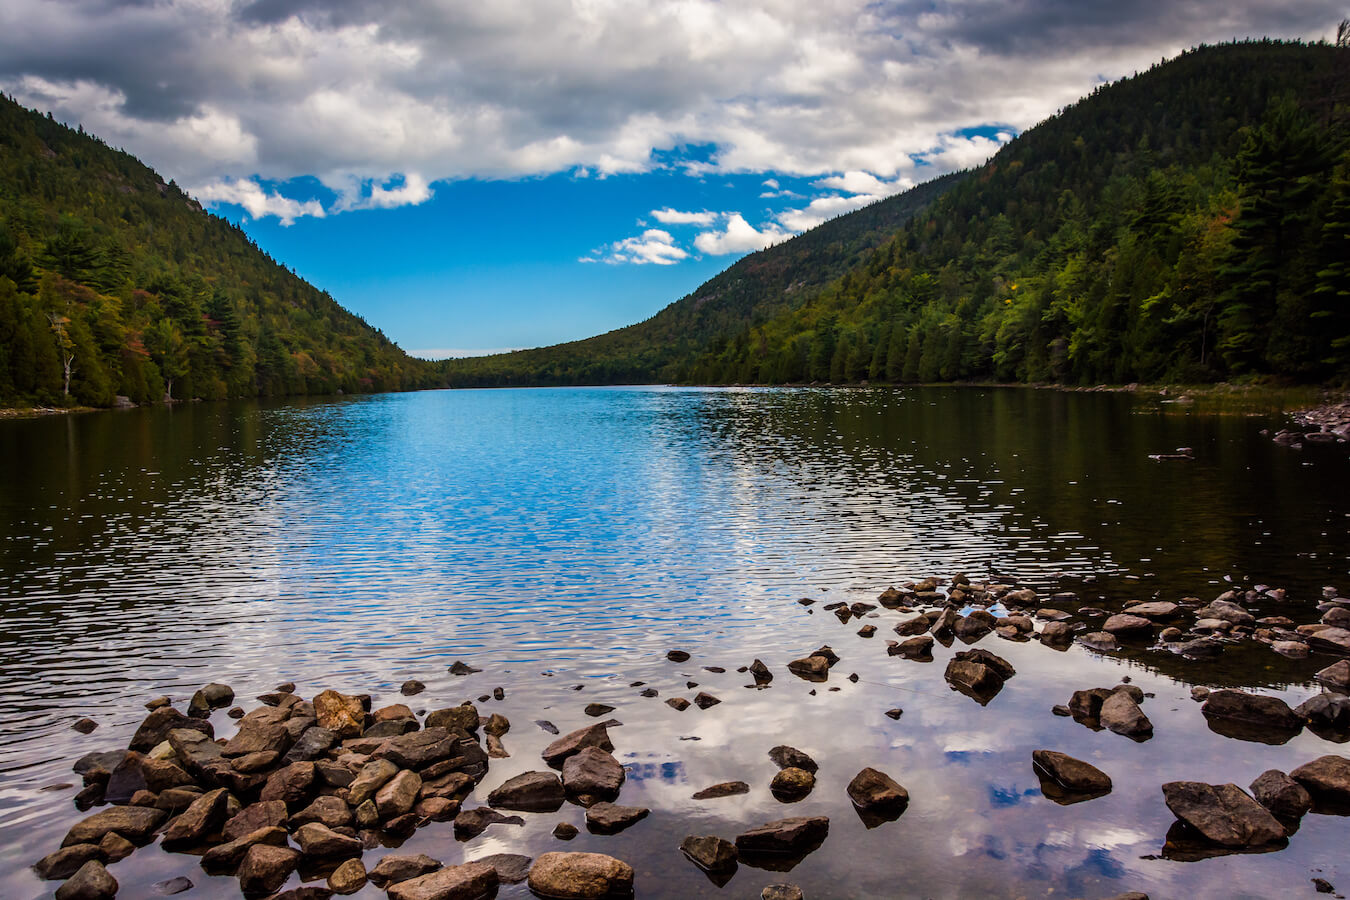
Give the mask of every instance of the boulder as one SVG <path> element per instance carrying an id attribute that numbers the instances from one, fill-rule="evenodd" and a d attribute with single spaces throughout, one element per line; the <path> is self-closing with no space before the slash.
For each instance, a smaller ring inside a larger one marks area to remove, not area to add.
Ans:
<path id="1" fill-rule="evenodd" d="M 761 890 L 760 900 L 804 900 L 804 894 L 800 887 L 794 884 L 776 883 L 767 885 Z"/>
<path id="2" fill-rule="evenodd" d="M 1334 690 L 1345 692 L 1350 692 L 1350 660 L 1341 660 L 1317 672 L 1314 677 L 1317 681 Z"/>
<path id="3" fill-rule="evenodd" d="M 1224 847 L 1244 848 L 1265 846 L 1284 840 L 1287 831 L 1268 810 L 1234 784 L 1213 785 L 1196 782 L 1170 782 L 1162 786 L 1166 804 L 1176 817 L 1196 830 L 1209 841 Z"/>
<path id="4" fill-rule="evenodd" d="M 809 817 L 792 817 L 770 822 L 752 829 L 737 836 L 735 842 L 738 852 L 743 855 L 750 853 L 797 855 L 808 852 L 821 844 L 828 834 L 829 818 L 822 816 Z"/>
<path id="5" fill-rule="evenodd" d="M 756 684 L 767 684 L 772 682 L 774 676 L 765 664 L 757 658 L 752 663 L 748 668 L 748 670 Z"/>
<path id="6" fill-rule="evenodd" d="M 184 892 L 191 889 L 194 885 L 190 879 L 182 876 L 155 883 L 152 887 L 154 893 L 161 896 L 168 896 Z"/>
<path id="7" fill-rule="evenodd" d="M 1112 652 L 1119 649 L 1119 643 L 1113 634 L 1102 631 L 1087 634 L 1080 638 L 1079 642 L 1090 649 L 1096 650 L 1100 652 Z"/>
<path id="8" fill-rule="evenodd" d="M 338 737 L 337 733 L 320 725 L 316 725 L 306 729 L 285 754 L 284 762 L 288 764 L 299 761 L 315 761 L 336 744 Z"/>
<path id="9" fill-rule="evenodd" d="M 379 887 L 383 887 L 412 879 L 436 871 L 442 867 L 442 863 L 424 854 L 415 855 L 390 855 L 383 857 L 369 873 L 369 881 Z"/>
<path id="10" fill-rule="evenodd" d="M 1101 726 L 1113 732 L 1138 740 L 1145 740 L 1152 736 L 1153 727 L 1150 721 L 1130 694 L 1124 691 L 1113 691 L 1102 703 L 1098 718 Z"/>
<path id="11" fill-rule="evenodd" d="M 777 745 L 768 752 L 769 758 L 781 769 L 792 767 L 805 770 L 813 774 L 818 771 L 818 765 L 809 755 L 795 748 L 785 745 Z"/>
<path id="12" fill-rule="evenodd" d="M 672 708 L 682 712 L 690 707 L 690 702 L 683 698 L 677 697 L 668 699 L 664 702 Z"/>
<path id="13" fill-rule="evenodd" d="M 1196 611 L 1195 615 L 1197 619 L 1211 618 L 1224 620 L 1233 625 L 1251 625 L 1255 623 L 1255 617 L 1238 604 L 1230 600 L 1217 599 L 1209 605 Z"/>
<path id="14" fill-rule="evenodd" d="M 375 758 L 386 759 L 403 769 L 419 770 L 438 762 L 462 755 L 458 736 L 443 727 L 428 727 L 423 730 L 390 737 L 371 755 Z M 476 749 L 478 744 L 470 742 Z"/>
<path id="15" fill-rule="evenodd" d="M 1251 791 L 1256 800 L 1279 818 L 1285 820 L 1298 820 L 1312 808 L 1312 798 L 1306 789 L 1290 776 L 1276 769 L 1270 769 L 1260 775 L 1250 784 Z"/>
<path id="16" fill-rule="evenodd" d="M 680 848 L 684 855 L 702 869 L 709 872 L 725 872 L 736 868 L 738 854 L 734 844 L 720 837 L 713 835 L 698 836 L 692 835 L 687 837 L 680 843 Z"/>
<path id="17" fill-rule="evenodd" d="M 188 729 L 203 733 L 209 738 L 214 738 L 214 731 L 209 721 L 186 716 L 169 706 L 164 706 L 151 711 L 135 732 L 128 748 L 133 751 L 148 752 L 168 738 L 170 731 L 177 729 Z"/>
<path id="18" fill-rule="evenodd" d="M 532 863 L 532 858 L 521 854 L 499 853 L 476 859 L 474 862 L 492 866 L 496 871 L 500 882 L 504 884 L 517 884 L 523 882 L 527 879 L 529 869 Z"/>
<path id="19" fill-rule="evenodd" d="M 78 844 L 97 844 L 107 833 L 115 833 L 137 844 L 148 841 L 156 829 L 167 817 L 167 812 L 149 807 L 114 806 L 83 819 L 69 830 L 62 843 L 62 848 Z"/>
<path id="20" fill-rule="evenodd" d="M 1289 775 L 1305 788 L 1312 797 L 1319 810 L 1325 808 L 1332 811 L 1350 810 L 1350 760 L 1340 756 L 1326 755 L 1293 770 Z"/>
<path id="21" fill-rule="evenodd" d="M 1109 617 L 1102 626 L 1101 630 L 1110 634 L 1120 636 L 1140 636 L 1151 633 L 1154 627 L 1153 622 L 1148 618 L 1130 614 L 1118 614 Z"/>
<path id="22" fill-rule="evenodd" d="M 949 662 L 943 676 L 952 688 L 974 699 L 982 705 L 987 704 L 1002 688 L 1004 680 L 994 669 L 980 662 L 953 658 Z"/>
<path id="23" fill-rule="evenodd" d="M 1301 730 L 1303 722 L 1284 701 L 1278 698 L 1253 694 L 1237 690 L 1224 689 L 1210 692 L 1201 708 L 1212 730 L 1230 737 L 1276 744 L 1284 743 Z"/>
<path id="24" fill-rule="evenodd" d="M 847 787 L 847 793 L 854 806 L 863 811 L 883 814 L 900 813 L 906 809 L 909 801 L 909 796 L 906 789 L 889 776 L 870 766 L 861 770 L 852 780 Z"/>
<path id="25" fill-rule="evenodd" d="M 318 694 L 313 701 L 316 717 L 319 725 L 333 732 L 340 738 L 356 737 L 362 734 L 365 726 L 365 706 L 359 697 L 351 696 L 329 689 Z"/>
<path id="26" fill-rule="evenodd" d="M 1112 782 L 1109 776 L 1089 763 L 1053 750 L 1037 750 L 1032 753 L 1033 769 L 1042 782 L 1042 789 L 1044 794 L 1048 782 L 1054 788 L 1046 795 L 1058 800 L 1064 799 L 1064 794 L 1100 796 L 1112 791 Z"/>
<path id="27" fill-rule="evenodd" d="M 215 874 L 232 874 L 236 872 L 250 848 L 257 844 L 265 844 L 278 847 L 287 847 L 288 835 L 285 829 L 280 827 L 264 827 L 238 838 L 211 848 L 202 856 L 201 865 L 207 872 Z"/>
<path id="28" fill-rule="evenodd" d="M 33 867 L 38 876 L 45 880 L 62 880 L 70 878 L 86 863 L 92 860 L 107 862 L 107 854 L 98 844 L 86 843 L 71 845 L 60 849 L 39 860 Z"/>
<path id="29" fill-rule="evenodd" d="M 240 887 L 245 895 L 264 895 L 277 892 L 296 868 L 301 856 L 299 852 L 288 847 L 259 843 L 251 846 L 244 855 L 237 872 Z"/>
<path id="30" fill-rule="evenodd" d="M 1126 608 L 1123 612 L 1128 615 L 1155 620 L 1166 620 L 1178 616 L 1181 612 L 1181 607 L 1175 603 L 1163 601 L 1153 601 L 1135 604 Z"/>
<path id="31" fill-rule="evenodd" d="M 317 823 L 333 829 L 351 826 L 352 812 L 347 802 L 337 796 L 319 796 L 308 806 L 289 818 L 287 825 L 294 829 L 306 824 Z"/>
<path id="32" fill-rule="evenodd" d="M 888 642 L 888 655 L 897 656 L 908 659 L 921 659 L 926 658 L 931 659 L 934 639 L 931 635 L 921 635 L 906 640 L 897 644 L 893 642 Z"/>
<path id="33" fill-rule="evenodd" d="M 560 808 L 565 800 L 564 784 L 553 772 L 531 771 L 514 776 L 490 793 L 487 799 L 488 804 L 493 807 L 514 810 L 540 812 L 552 812 Z"/>
<path id="34" fill-rule="evenodd" d="M 825 657 L 812 655 L 789 662 L 787 667 L 792 673 L 805 680 L 815 682 L 823 682 L 828 679 L 829 663 Z"/>
<path id="35" fill-rule="evenodd" d="M 628 864 L 607 855 L 592 853 L 549 852 L 542 854 L 534 861 L 528 876 L 528 887 L 542 896 L 559 900 L 596 900 L 610 896 L 623 896 L 631 894 L 633 889 L 634 870 Z"/>
<path id="36" fill-rule="evenodd" d="M 353 858 L 345 861 L 328 876 L 327 883 L 330 890 L 339 895 L 346 895 L 355 893 L 366 885 L 368 878 L 364 863 L 358 858 Z"/>
<path id="37" fill-rule="evenodd" d="M 705 692 L 699 692 L 694 699 L 694 704 L 700 708 L 705 710 L 722 702 L 718 698 Z"/>
<path id="38" fill-rule="evenodd" d="M 795 802 L 807 796 L 815 786 L 815 777 L 813 773 L 805 769 L 794 767 L 786 767 L 777 772 L 771 782 L 770 789 L 773 796 L 783 802 Z"/>
<path id="39" fill-rule="evenodd" d="M 367 800 L 373 798 L 378 790 L 398 773 L 399 767 L 391 761 L 384 759 L 377 759 L 366 762 L 348 788 L 348 801 L 354 808 Z"/>
<path id="40" fill-rule="evenodd" d="M 408 813 L 415 802 L 422 785 L 422 779 L 415 771 L 402 770 L 380 788 L 375 794 L 374 802 L 381 819 L 389 820 Z"/>
<path id="41" fill-rule="evenodd" d="M 161 843 L 165 850 L 180 849 L 197 845 L 221 829 L 225 822 L 229 794 L 223 787 L 202 795 L 171 823 L 165 832 Z"/>
<path id="42" fill-rule="evenodd" d="M 227 685 L 219 683 L 211 683 L 196 691 L 191 698 L 188 707 L 188 713 L 190 717 L 207 718 L 212 710 L 229 706 L 234 701 L 234 690 Z"/>
<path id="43" fill-rule="evenodd" d="M 624 768 L 610 753 L 597 747 L 587 747 L 565 760 L 562 771 L 562 784 L 568 795 L 593 797 L 603 800 L 612 800 L 617 797 L 626 778 Z"/>
<path id="44" fill-rule="evenodd" d="M 317 788 L 315 764 L 311 762 L 296 762 L 276 771 L 269 776 L 259 795 L 260 800 L 278 800 L 287 804 L 288 808 L 300 808 L 307 804 Z"/>
<path id="45" fill-rule="evenodd" d="M 586 809 L 586 820 L 589 831 L 600 834 L 614 834 L 624 830 L 647 816 L 650 812 L 648 808 L 624 806 L 602 801 L 595 803 Z"/>
<path id="46" fill-rule="evenodd" d="M 1310 698 L 1294 710 L 1296 715 L 1308 721 L 1309 727 L 1316 732 L 1344 733 L 1350 731 L 1350 696 L 1329 692 L 1325 692 Z"/>
<path id="47" fill-rule="evenodd" d="M 259 801 L 244 808 L 224 824 L 223 835 L 227 841 L 233 841 L 264 828 L 282 826 L 287 822 L 288 814 L 286 804 L 281 801 Z"/>
<path id="48" fill-rule="evenodd" d="M 327 859 L 360 856 L 363 850 L 362 842 L 358 839 L 335 831 L 320 823 L 314 822 L 301 826 L 296 832 L 294 836 L 304 855 L 312 859 Z"/>
<path id="49" fill-rule="evenodd" d="M 456 707 L 452 707 L 433 711 L 426 717 L 425 724 L 426 728 L 444 728 L 451 731 L 458 729 L 470 734 L 478 730 L 480 717 L 477 709 L 474 705 L 466 703 Z"/>
<path id="50" fill-rule="evenodd" d="M 90 860 L 82 865 L 75 874 L 55 891 L 56 900 L 111 900 L 117 895 L 118 883 L 99 860 Z"/>
<path id="51" fill-rule="evenodd" d="M 608 735 L 605 723 L 598 723 L 571 732 L 552 742 L 542 753 L 543 759 L 551 766 L 558 767 L 569 757 L 590 746 L 609 751 L 614 749 Z"/>

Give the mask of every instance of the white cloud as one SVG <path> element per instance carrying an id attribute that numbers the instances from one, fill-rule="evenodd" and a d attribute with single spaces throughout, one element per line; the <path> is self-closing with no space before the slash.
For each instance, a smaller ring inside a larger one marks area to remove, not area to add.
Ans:
<path id="1" fill-rule="evenodd" d="M 339 193 L 339 198 L 333 208 L 336 212 L 357 209 L 386 209 L 409 205 L 418 205 L 430 199 L 433 193 L 425 178 L 416 173 L 407 173 L 401 177 L 401 183 L 392 183 L 400 180 L 391 178 L 389 186 L 355 177 L 326 180 L 328 185 Z"/>
<path id="2" fill-rule="evenodd" d="M 319 218 L 325 217 L 325 210 L 318 200 L 299 201 L 284 197 L 275 191 L 267 192 L 256 180 L 225 178 L 197 187 L 192 193 L 203 204 L 224 203 L 241 206 L 255 219 L 271 216 L 277 217 L 283 226 L 291 226 L 299 217 L 308 216 Z"/>
<path id="3" fill-rule="evenodd" d="M 741 214 L 735 213 L 728 217 L 725 228 L 720 231 L 706 231 L 697 235 L 694 242 L 699 251 L 712 255 L 723 255 L 760 250 L 791 236 L 791 232 L 785 231 L 776 225 L 767 225 L 762 229 L 757 229 L 748 223 Z"/>
<path id="4" fill-rule="evenodd" d="M 780 184 L 777 179 L 770 178 L 763 181 L 762 185 L 776 192 L 780 188 Z"/>
<path id="5" fill-rule="evenodd" d="M 830 194 L 812 199 L 806 207 L 784 210 L 777 215 L 778 222 L 790 232 L 797 233 L 813 228 L 829 219 L 860 208 L 883 198 L 906 190 L 914 185 L 914 181 L 905 175 L 886 181 L 870 173 L 856 170 L 829 176 L 813 182 L 814 187 L 843 191 L 845 194 Z"/>
<path id="6" fill-rule="evenodd" d="M 674 225 L 688 225 L 709 226 L 721 217 L 721 213 L 705 211 L 695 212 L 686 212 L 667 207 L 659 210 L 652 210 L 651 215 L 663 224 Z"/>
<path id="7" fill-rule="evenodd" d="M 1319 38 L 1343 13 L 1341 0 L 1199 0 L 1185 4 L 1153 0 L 1124 4 L 974 0 L 938 5 L 862 0 L 792 3 L 781 0 L 520 0 L 505 5 L 455 0 L 264 0 L 211 3 L 203 0 L 8 0 L 0 6 L 0 88 L 129 150 L 185 185 L 215 185 L 256 177 L 274 184 L 309 175 L 329 184 L 349 179 L 372 186 L 339 209 L 421 202 L 438 181 L 586 171 L 598 177 L 653 169 L 657 152 L 687 146 L 712 147 L 708 155 L 668 163 L 691 174 L 750 172 L 814 177 L 857 171 L 891 183 L 924 159 L 934 174 L 978 163 L 997 147 L 998 138 L 951 136 L 993 122 L 1015 134 L 1083 95 L 1102 80 L 1133 72 L 1197 42 L 1255 35 Z M 877 196 L 840 182 L 844 196 Z"/>
<path id="8" fill-rule="evenodd" d="M 671 234 L 661 229 L 648 229 L 639 236 L 627 238 L 599 248 L 590 255 L 579 260 L 583 262 L 604 262 L 614 264 L 632 263 L 641 264 L 672 265 L 688 257 L 688 251 L 676 245 Z"/>

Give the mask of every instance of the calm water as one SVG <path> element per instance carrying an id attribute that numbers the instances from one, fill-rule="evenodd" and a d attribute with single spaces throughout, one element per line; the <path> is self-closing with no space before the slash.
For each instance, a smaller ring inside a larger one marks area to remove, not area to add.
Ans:
<path id="1" fill-rule="evenodd" d="M 1272 419 L 1208 415 L 1120 395 L 998 390 L 689 390 L 646 388 L 422 393 L 284 405 L 208 404 L 0 423 L 0 897 L 49 896 L 26 866 L 53 849 L 79 815 L 71 803 L 69 762 L 87 751 L 124 747 L 152 695 L 183 699 L 207 680 L 231 683 L 242 701 L 289 680 L 307 697 L 327 687 L 374 694 L 376 705 L 399 701 L 398 684 L 411 677 L 429 684 L 413 709 L 433 709 L 506 687 L 506 700 L 479 705 L 510 717 L 509 759 L 495 761 L 476 798 L 516 773 L 541 767 L 538 753 L 552 738 L 533 719 L 579 728 L 589 701 L 616 706 L 615 753 L 631 770 L 620 802 L 652 807 L 652 816 L 617 837 L 583 835 L 566 846 L 549 836 L 557 821 L 584 822 L 575 806 L 457 844 L 448 824 L 424 827 L 403 848 L 453 863 L 498 852 L 597 849 L 636 866 L 639 897 L 757 897 L 764 883 L 791 879 L 811 897 L 1100 897 L 1141 889 L 1158 898 L 1312 895 L 1312 874 L 1350 888 L 1350 819 L 1311 815 L 1283 852 L 1181 863 L 1156 858 L 1171 820 L 1158 785 L 1176 779 L 1247 784 L 1265 768 L 1288 769 L 1341 747 L 1306 732 L 1281 747 L 1242 742 L 1211 733 L 1188 693 L 1192 684 L 1256 686 L 1297 703 L 1315 691 L 1309 676 L 1331 659 L 1286 660 L 1259 646 L 1207 665 L 1141 647 L 1110 657 L 984 638 L 1019 671 L 987 708 L 944 686 L 945 649 L 931 665 L 888 658 L 883 639 L 900 614 L 880 609 L 874 640 L 795 600 L 870 600 L 891 583 L 932 574 L 995 575 L 1111 609 L 1144 598 L 1215 597 L 1231 578 L 1287 587 L 1291 601 L 1256 611 L 1312 622 L 1323 584 L 1350 590 L 1350 461 L 1334 449 L 1285 450 L 1258 435 Z M 830 839 L 786 876 L 744 866 L 720 889 L 679 855 L 686 833 L 734 834 L 772 818 L 829 814 Z M 1049 714 L 1077 688 L 1114 685 L 1125 674 L 1154 696 L 1144 704 L 1157 735 L 1142 745 Z M 1042 746 L 1091 760 L 1116 780 L 1110 796 L 1063 808 L 1041 796 L 1029 754 Z M 111 867 L 126 897 L 149 896 L 151 883 L 186 873 L 197 885 L 186 897 L 237 898 L 234 879 L 205 877 L 193 858 L 150 847 Z M 869 831 L 849 806 L 843 786 L 865 764 L 892 773 L 913 796 L 903 818 Z M 771 798 L 769 748 L 783 742 L 811 752 L 822 766 L 814 794 L 788 807 Z M 828 641 L 843 659 L 819 691 L 785 673 L 784 664 Z M 749 691 L 734 670 L 759 656 L 779 675 L 769 691 Z M 748 796 L 695 803 L 693 790 L 734 778 L 753 784 Z M 721 697 L 718 707 L 676 713 L 661 701 L 703 689 Z M 1147 455 L 1193 446 L 1196 462 L 1154 463 Z M 445 674 L 455 658 L 485 670 L 465 679 Z M 68 728 L 86 714 L 103 726 L 87 737 Z M 672 646 L 694 653 L 682 666 L 663 659 Z M 659 700 L 638 697 L 637 679 L 661 691 Z"/>

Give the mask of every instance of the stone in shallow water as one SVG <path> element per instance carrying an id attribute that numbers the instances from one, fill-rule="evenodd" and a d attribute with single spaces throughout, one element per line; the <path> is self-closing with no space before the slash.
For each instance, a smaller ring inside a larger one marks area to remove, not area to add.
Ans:
<path id="1" fill-rule="evenodd" d="M 553 766 L 561 765 L 567 758 L 587 747 L 597 747 L 604 750 L 614 750 L 604 722 L 576 730 L 555 740 L 543 751 L 542 756 L 547 763 Z"/>
<path id="2" fill-rule="evenodd" d="M 457 840 L 466 841 L 478 836 L 490 826 L 496 824 L 524 826 L 524 820 L 518 816 L 505 816 L 488 807 L 480 807 L 475 809 L 463 810 L 454 819 L 454 833 Z"/>
<path id="3" fill-rule="evenodd" d="M 1271 769 L 1264 772 L 1249 785 L 1255 799 L 1279 818 L 1287 820 L 1297 820 L 1309 811 L 1312 805 L 1312 798 L 1306 789 L 1290 776 L 1276 769 Z"/>
<path id="4" fill-rule="evenodd" d="M 39 860 L 33 867 L 38 876 L 45 880 L 62 880 L 70 878 L 86 863 L 92 860 L 106 861 L 106 855 L 102 848 L 96 844 L 84 843 L 64 847 Z"/>
<path id="5" fill-rule="evenodd" d="M 847 787 L 847 793 L 854 806 L 864 812 L 872 812 L 882 814 L 899 814 L 905 810 L 909 802 L 909 795 L 905 788 L 889 776 L 874 768 L 866 767 L 855 776 Z"/>
<path id="6" fill-rule="evenodd" d="M 151 889 L 157 894 L 163 896 L 167 896 L 183 892 L 189 890 L 194 886 L 192 881 L 188 877 L 180 876 L 153 884 Z"/>
<path id="7" fill-rule="evenodd" d="M 1213 785 L 1196 782 L 1170 782 L 1162 786 L 1166 804 L 1177 818 L 1194 828 L 1208 840 L 1223 847 L 1259 847 L 1285 840 L 1286 830 L 1268 810 L 1234 784 Z"/>
<path id="8" fill-rule="evenodd" d="M 1152 723 L 1142 711 L 1132 695 L 1124 691 L 1113 691 L 1102 703 L 1099 718 L 1100 724 L 1111 731 L 1140 741 L 1148 739 L 1153 733 Z"/>
<path id="9" fill-rule="evenodd" d="M 1324 810 L 1339 814 L 1350 812 L 1350 759 L 1328 754 L 1293 770 L 1288 774 L 1310 793 L 1319 811 Z"/>
<path id="10" fill-rule="evenodd" d="M 488 795 L 488 804 L 493 807 L 526 811 L 554 811 L 561 807 L 565 799 L 563 782 L 552 772 L 533 771 L 514 776 Z"/>
<path id="11" fill-rule="evenodd" d="M 1034 771 L 1042 781 L 1042 791 L 1053 799 L 1068 799 L 1065 795 L 1082 795 L 1099 796 L 1112 791 L 1112 782 L 1109 776 L 1090 764 L 1057 751 L 1047 750 L 1035 750 L 1032 755 Z"/>
<path id="12" fill-rule="evenodd" d="M 272 893 L 279 889 L 294 870 L 300 858 L 300 853 L 288 847 L 275 846 L 264 844 L 254 844 L 245 854 L 238 870 L 239 885 L 246 895 Z"/>
<path id="13" fill-rule="evenodd" d="M 470 862 L 460 865 L 444 867 L 434 872 L 392 885 L 388 890 L 389 900 L 474 900 L 495 894 L 499 881 L 496 869 L 482 862 Z"/>
<path id="14" fill-rule="evenodd" d="M 568 794 L 575 797 L 582 796 L 611 800 L 617 797 L 626 778 L 622 765 L 608 752 L 597 747 L 587 747 L 566 760 L 563 766 L 562 784 Z"/>
<path id="15" fill-rule="evenodd" d="M 794 856 L 810 852 L 820 845 L 828 835 L 829 819 L 823 816 L 809 817 L 792 817 L 769 822 L 738 835 L 735 840 L 736 848 L 743 858 L 752 854 L 777 854 Z"/>
<path id="16" fill-rule="evenodd" d="M 86 818 L 71 828 L 62 843 L 63 847 L 79 844 L 97 844 L 107 833 L 114 832 L 134 842 L 142 842 L 148 840 L 155 830 L 167 817 L 167 812 L 147 807 L 126 807 L 109 808 Z"/>
<path id="17" fill-rule="evenodd" d="M 1210 692 L 1201 708 L 1211 730 L 1229 737 L 1272 744 L 1284 744 L 1301 730 L 1303 722 L 1280 698 L 1251 694 L 1243 691 L 1223 689 Z"/>
<path id="18" fill-rule="evenodd" d="M 107 870 L 102 863 L 96 860 L 90 860 L 82 865 L 75 874 L 55 891 L 56 900 L 111 900 L 116 896 L 118 889 L 118 882 Z"/>
<path id="19" fill-rule="evenodd" d="M 628 828 L 649 815 L 650 810 L 643 807 L 634 807 L 617 805 L 609 802 L 598 802 L 587 808 L 586 820 L 589 831 L 601 834 L 615 834 Z"/>
<path id="20" fill-rule="evenodd" d="M 543 896 L 563 900 L 596 900 L 610 896 L 624 896 L 632 894 L 634 873 L 631 866 L 613 857 L 596 853 L 549 852 L 540 855 L 534 862 L 529 872 L 528 881 L 530 889 Z"/>
<path id="21" fill-rule="evenodd" d="M 792 767 L 803 769 L 813 774 L 818 771 L 818 765 L 808 754 L 790 746 L 784 745 L 777 745 L 768 752 L 769 757 L 780 769 Z"/>
<path id="22" fill-rule="evenodd" d="M 815 786 L 815 777 L 813 773 L 805 769 L 790 766 L 782 769 L 773 777 L 770 787 L 772 795 L 781 802 L 796 802 L 807 796 Z"/>
<path id="23" fill-rule="evenodd" d="M 690 654 L 685 651 L 676 649 L 668 651 L 666 657 L 669 661 L 676 662 L 684 662 L 690 660 Z"/>
<path id="24" fill-rule="evenodd" d="M 415 878 L 442 868 L 442 863 L 424 854 L 410 855 L 396 854 L 383 857 L 369 873 L 369 880 L 378 887 L 382 887 Z"/>
<path id="25" fill-rule="evenodd" d="M 345 861 L 335 870 L 330 874 L 327 880 L 328 887 L 335 893 L 341 895 L 354 894 L 366 885 L 368 877 L 365 867 L 360 858 L 353 858 Z"/>
<path id="26" fill-rule="evenodd" d="M 692 835 L 687 837 L 681 842 L 680 847 L 685 856 L 705 871 L 718 872 L 736 869 L 738 854 L 734 844 L 720 837 L 713 835 L 698 836 Z"/>
<path id="27" fill-rule="evenodd" d="M 761 900 L 804 900 L 804 894 L 800 887 L 794 884 L 777 883 L 764 886 L 760 896 Z"/>
<path id="28" fill-rule="evenodd" d="M 741 781 L 732 781 L 712 785 L 693 794 L 691 798 L 697 800 L 713 799 L 749 793 L 749 785 Z"/>

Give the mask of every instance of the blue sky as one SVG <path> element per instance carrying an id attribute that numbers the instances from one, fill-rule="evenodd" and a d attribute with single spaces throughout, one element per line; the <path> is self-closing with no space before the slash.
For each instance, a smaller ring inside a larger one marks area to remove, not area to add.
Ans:
<path id="1" fill-rule="evenodd" d="M 944 172 L 978 165 L 1005 141 L 1093 89 L 1199 43 L 1262 35 L 1314 40 L 1330 36 L 1343 13 L 1341 0 L 1135 0 L 1129 3 L 1033 0 L 514 0 L 507 5 L 460 0 L 9 0 L 0 6 L 0 90 L 129 151 L 247 230 L 266 251 L 359 313 L 409 351 L 435 356 L 534 346 L 584 337 L 646 318 L 744 255 Z"/>

